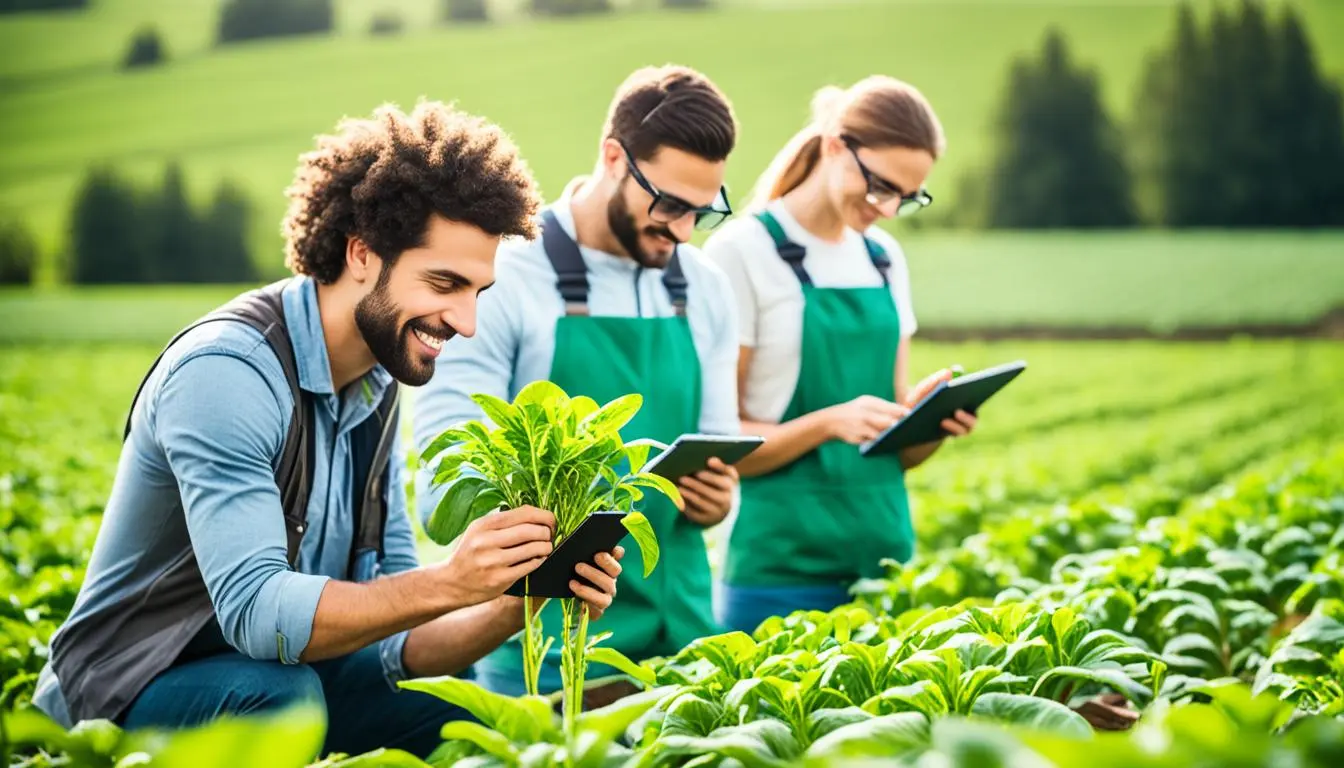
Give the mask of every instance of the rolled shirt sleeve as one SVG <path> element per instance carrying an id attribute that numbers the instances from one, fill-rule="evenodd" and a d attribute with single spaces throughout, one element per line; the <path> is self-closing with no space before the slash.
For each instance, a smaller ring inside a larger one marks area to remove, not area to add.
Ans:
<path id="1" fill-rule="evenodd" d="M 292 407 L 288 390 L 279 393 L 252 362 L 228 351 L 206 349 L 186 357 L 167 377 L 158 398 L 153 427 L 179 488 L 189 537 L 226 641 L 251 658 L 297 664 L 309 641 L 319 598 L 329 579 L 325 576 L 299 573 L 289 567 L 281 497 L 274 478 L 273 458 L 280 453 Z"/>

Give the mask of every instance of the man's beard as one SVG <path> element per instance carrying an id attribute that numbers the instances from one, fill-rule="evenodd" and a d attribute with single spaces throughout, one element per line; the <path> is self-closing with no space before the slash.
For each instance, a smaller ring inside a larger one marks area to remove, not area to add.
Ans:
<path id="1" fill-rule="evenodd" d="M 422 386 L 430 380 L 434 372 L 434 360 L 425 361 L 422 356 L 412 352 L 410 335 L 416 327 L 432 336 L 447 339 L 456 334 L 453 329 L 431 327 L 418 320 L 412 320 L 403 327 L 399 326 L 400 310 L 392 301 L 387 289 L 389 272 L 388 264 L 381 267 L 378 281 L 373 290 L 359 301 L 355 309 L 355 322 L 365 342 L 377 361 L 394 379 L 410 386 Z"/>
<path id="2" fill-rule="evenodd" d="M 630 257 L 641 267 L 663 269 L 671 259 L 671 253 L 664 256 L 651 254 L 645 251 L 640 244 L 640 232 L 636 229 L 634 217 L 630 212 L 623 193 L 627 176 L 622 181 L 608 203 L 608 224 L 614 236 Z M 643 233 L 650 236 L 662 236 L 674 243 L 678 242 L 669 229 L 663 226 L 651 225 L 644 228 Z"/>

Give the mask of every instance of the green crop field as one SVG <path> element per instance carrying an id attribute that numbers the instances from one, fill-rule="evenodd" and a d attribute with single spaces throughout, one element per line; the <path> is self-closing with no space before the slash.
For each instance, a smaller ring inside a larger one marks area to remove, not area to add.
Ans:
<path id="1" fill-rule="evenodd" d="M 856 602 L 835 611 L 770 619 L 751 636 L 738 633 L 702 640 L 671 659 L 645 660 L 630 671 L 649 691 L 577 721 L 593 764 L 718 765 L 731 756 L 755 755 L 746 765 L 848 765 L 839 756 L 861 754 L 952 759 L 974 744 L 999 756 L 1030 748 L 1040 765 L 1133 764 L 1177 766 L 1253 758 L 1246 764 L 1328 766 L 1344 745 L 1344 560 L 1344 398 L 1344 347 L 1325 341 L 1244 341 L 1219 344 L 1010 342 L 917 345 L 912 362 L 916 372 L 958 361 L 969 369 L 1020 357 L 1030 363 L 1022 378 L 982 411 L 982 429 L 910 475 L 920 547 L 913 561 L 856 586 Z M 51 633 L 71 607 L 112 477 L 127 403 L 157 345 L 9 346 L 0 378 L 0 589 L 15 596 L 0 606 L 0 674 L 6 681 L 2 711 L 26 702 Z M 209 728 L 167 743 L 105 728 L 64 735 L 23 711 L 6 715 L 11 739 L 84 756 L 88 765 L 108 765 L 138 749 L 157 755 L 154 765 L 189 765 L 207 743 L 243 762 L 303 766 L 320 741 L 321 715 L 299 711 L 277 719 Z M 436 766 L 475 754 L 473 765 L 515 765 L 525 747 L 564 763 L 561 726 L 526 701 L 484 697 L 470 684 L 444 679 L 414 685 L 469 707 L 486 728 L 450 730 Z M 1089 721 L 1070 708 L 1109 691 L 1142 719 L 1134 734 L 1090 734 Z M 423 765 L 400 755 L 382 754 L 347 765 Z M 985 720 L 1018 724 L 1008 733 L 983 730 Z"/>
<path id="2" fill-rule="evenodd" d="M 421 96 L 449 100 L 496 120 L 515 136 L 548 194 L 557 194 L 565 180 L 590 169 L 603 116 L 614 87 L 636 66 L 673 60 L 697 66 L 715 78 L 733 99 L 742 123 L 741 145 L 731 161 L 728 182 L 739 201 L 774 151 L 803 122 L 810 93 L 827 82 L 848 83 L 874 71 L 909 79 L 928 93 L 946 126 L 950 149 L 931 181 L 938 209 L 955 209 L 959 180 L 987 160 L 994 106 L 1003 95 L 1006 65 L 1014 54 L 1034 51 L 1049 24 L 1064 30 L 1080 59 L 1099 68 L 1106 101 L 1118 116 L 1129 119 L 1145 54 L 1170 36 L 1175 0 L 1133 2 L 988 0 L 815 3 L 729 2 L 707 13 L 633 12 L 576 20 L 507 23 L 490 29 L 453 28 L 427 23 L 438 4 L 427 0 L 397 3 L 414 23 L 401 37 L 373 38 L 363 33 L 374 3 L 339 2 L 342 35 L 211 47 L 216 4 L 208 0 L 163 3 L 144 0 L 104 0 L 89 14 L 0 17 L 0 208 L 12 208 L 33 228 L 47 254 L 62 249 L 71 195 L 90 164 L 112 162 L 141 177 L 158 176 L 165 158 L 181 158 L 194 193 L 202 198 L 225 176 L 239 181 L 258 207 L 251 240 L 259 260 L 276 264 L 285 188 L 299 154 L 343 115 L 364 115 L 384 100 L 410 106 Z M 1337 77 L 1344 74 L 1344 6 L 1328 0 L 1299 2 L 1323 68 Z M 167 66 L 128 75 L 115 65 L 137 24 L 159 22 L 173 60 Z"/>
<path id="3" fill-rule="evenodd" d="M 988 329 L 1036 325 L 1058 328 L 1122 328 L 1159 334 L 1192 327 L 1308 323 L 1344 303 L 1344 235 L 1329 233 L 1138 233 L 1112 234 L 1052 233 L 1040 234 L 953 233 L 921 234 L 903 240 L 912 278 L 914 305 L 922 327 L 929 329 Z M 147 287 L 0 289 L 0 343 L 137 341 L 160 345 L 185 324 L 242 290 L 244 286 L 162 286 Z"/>

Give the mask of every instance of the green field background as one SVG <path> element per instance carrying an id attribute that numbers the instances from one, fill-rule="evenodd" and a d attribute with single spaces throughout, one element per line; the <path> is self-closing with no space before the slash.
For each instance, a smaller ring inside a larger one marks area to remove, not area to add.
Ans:
<path id="1" fill-rule="evenodd" d="M 886 72 L 917 84 L 932 100 L 948 132 L 949 151 L 930 179 L 935 207 L 899 229 L 915 276 L 917 308 L 935 324 L 1134 321 L 1157 326 L 1178 322 L 1300 320 L 1344 302 L 1343 237 L 1292 233 L 1246 237 L 1180 233 L 999 236 L 927 228 L 948 218 L 976 188 L 976 173 L 991 157 L 994 109 L 1004 93 L 1007 63 L 1016 55 L 1033 52 L 1050 25 L 1064 30 L 1078 60 L 1099 70 L 1106 105 L 1122 120 L 1143 119 L 1134 91 L 1146 55 L 1171 36 L 1176 0 L 890 0 L 886 2 L 730 1 L 704 12 L 661 12 L 646 2 L 617 3 L 623 12 L 581 19 L 533 21 L 516 15 L 517 3 L 494 3 L 506 18 L 488 26 L 449 26 L 437 21 L 438 0 L 348 0 L 339 3 L 336 35 L 212 46 L 218 0 L 102 0 L 89 11 L 0 18 L 0 205 L 32 228 L 48 262 L 65 251 L 70 198 L 90 165 L 107 162 L 145 181 L 157 178 L 167 158 L 183 161 L 191 194 L 203 203 L 222 178 L 236 180 L 254 203 L 251 244 L 268 277 L 280 274 L 283 194 L 299 155 L 343 115 L 364 115 L 386 100 L 408 107 L 421 97 L 453 101 L 500 123 L 517 139 L 548 197 L 592 165 L 602 118 L 615 86 L 638 65 L 676 61 L 702 68 L 729 93 L 742 123 L 740 147 L 731 159 L 727 182 L 739 204 L 775 149 L 804 122 L 809 94 L 826 83 L 848 83 L 872 72 Z M 1297 0 L 1323 70 L 1344 80 L 1344 2 Z M 125 74 L 116 65 L 136 27 L 152 21 L 164 36 L 171 61 L 161 67 Z M 408 28 L 399 36 L 376 38 L 366 33 L 370 15 L 390 7 L 402 13 Z M 0 318 L 27 313 L 4 295 Z M 1005 297 L 1004 277 L 1026 286 Z M 51 283 L 56 271 L 44 267 L 38 279 Z M 1196 3 L 1206 13 L 1214 0 Z"/>

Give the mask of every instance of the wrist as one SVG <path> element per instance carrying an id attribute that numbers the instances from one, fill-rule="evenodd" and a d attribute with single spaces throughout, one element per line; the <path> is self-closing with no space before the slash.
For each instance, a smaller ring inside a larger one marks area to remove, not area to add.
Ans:
<path id="1" fill-rule="evenodd" d="M 463 586 L 463 580 L 450 561 L 434 569 L 433 576 L 433 582 L 429 591 L 431 597 L 434 601 L 436 610 L 440 615 L 456 610 L 468 607 L 480 601 L 473 598 Z"/>
<path id="2" fill-rule="evenodd" d="M 840 439 L 839 428 L 838 430 L 839 421 L 836 416 L 838 406 L 833 405 L 814 412 L 809 416 L 812 420 L 812 430 L 818 439 L 819 443 Z"/>

